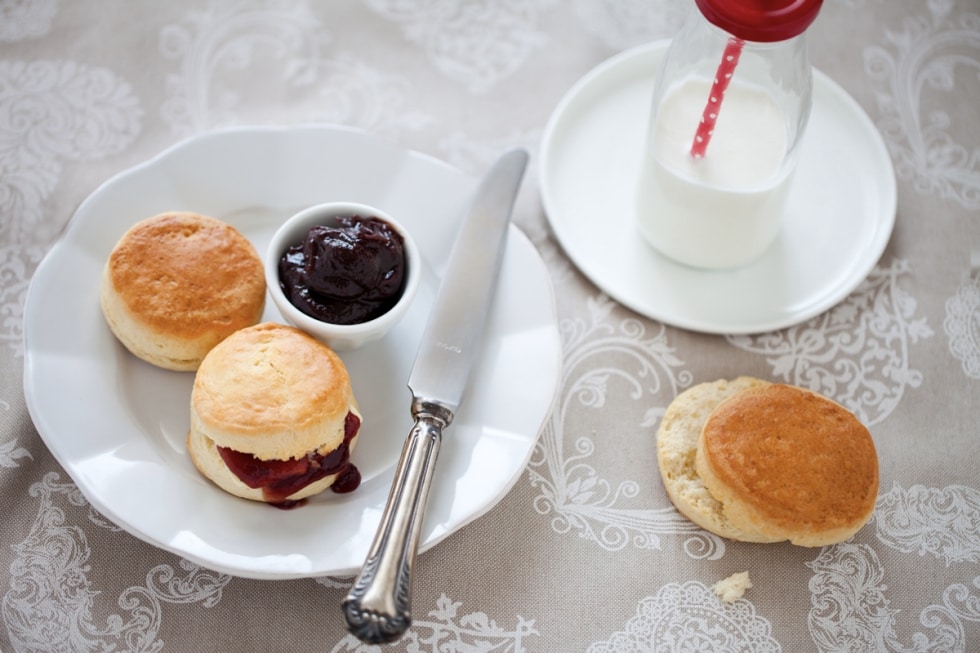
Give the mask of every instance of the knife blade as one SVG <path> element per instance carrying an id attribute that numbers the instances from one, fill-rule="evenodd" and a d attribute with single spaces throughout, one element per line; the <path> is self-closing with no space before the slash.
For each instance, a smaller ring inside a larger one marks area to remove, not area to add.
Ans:
<path id="1" fill-rule="evenodd" d="M 412 394 L 411 411 L 415 422 L 405 441 L 381 521 L 361 571 L 341 606 L 350 632 L 366 643 L 376 644 L 397 641 L 411 625 L 411 592 L 412 570 L 417 553 L 424 511 L 443 434 L 454 418 L 479 353 L 502 262 L 512 210 L 527 165 L 528 152 L 517 147 L 502 154 L 482 179 L 456 236 L 440 288 L 424 332 L 408 383 Z"/>

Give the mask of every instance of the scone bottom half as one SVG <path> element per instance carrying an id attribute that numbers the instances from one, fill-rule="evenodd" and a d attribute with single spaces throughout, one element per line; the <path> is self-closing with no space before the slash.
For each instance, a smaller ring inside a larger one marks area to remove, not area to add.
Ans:
<path id="1" fill-rule="evenodd" d="M 355 490 L 360 482 L 360 473 L 349 457 L 357 444 L 362 419 L 344 364 L 334 351 L 297 328 L 273 323 L 264 323 L 235 332 L 208 353 L 197 371 L 191 397 L 191 426 L 187 440 L 188 451 L 199 472 L 231 495 L 291 509 L 329 488 L 338 494 Z"/>
<path id="2" fill-rule="evenodd" d="M 734 540 L 754 542 L 788 541 L 799 546 L 823 546 L 847 540 L 865 525 L 873 513 L 879 482 L 877 454 L 869 430 L 850 412 L 830 399 L 802 388 L 745 377 L 700 384 L 681 393 L 668 407 L 658 431 L 658 464 L 668 496 L 681 513 L 709 532 Z"/>

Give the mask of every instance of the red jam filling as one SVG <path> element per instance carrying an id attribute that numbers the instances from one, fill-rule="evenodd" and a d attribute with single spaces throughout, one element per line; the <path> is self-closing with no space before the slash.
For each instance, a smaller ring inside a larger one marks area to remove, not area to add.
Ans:
<path id="1" fill-rule="evenodd" d="M 324 455 L 312 452 L 299 459 L 277 460 L 260 460 L 253 455 L 218 446 L 219 454 L 232 472 L 251 489 L 262 489 L 264 501 L 281 508 L 293 508 L 304 504 L 306 500 L 292 501 L 287 498 L 313 482 L 334 474 L 339 475 L 330 488 L 336 493 L 345 493 L 353 491 L 359 486 L 361 478 L 358 469 L 350 461 L 350 443 L 360 428 L 360 419 L 350 411 L 346 416 L 344 439 L 341 445 Z"/>

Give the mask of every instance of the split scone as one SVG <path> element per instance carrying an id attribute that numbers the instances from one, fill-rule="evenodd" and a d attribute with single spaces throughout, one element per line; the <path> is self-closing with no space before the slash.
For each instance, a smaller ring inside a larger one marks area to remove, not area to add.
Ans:
<path id="1" fill-rule="evenodd" d="M 359 436 L 361 417 L 344 364 L 333 350 L 296 328 L 274 323 L 263 323 L 234 333 L 210 351 L 197 370 L 191 396 L 191 417 L 187 445 L 192 460 L 201 473 L 225 491 L 242 498 L 289 507 L 329 488 L 339 492 L 353 491 L 359 484 L 360 474 L 349 458 Z"/>
<path id="2" fill-rule="evenodd" d="M 145 219 L 135 224 L 120 238 L 104 266 L 100 289 L 100 301 L 103 313 L 112 332 L 130 352 L 149 363 L 169 370 L 194 371 L 212 347 L 236 330 L 259 323 L 264 309 L 266 288 L 262 262 L 252 244 L 232 226 L 214 218 L 190 212 L 167 212 Z"/>
<path id="3" fill-rule="evenodd" d="M 879 479 L 877 454 L 869 431 L 852 413 L 834 401 L 803 388 L 745 377 L 696 385 L 677 396 L 666 411 L 658 432 L 658 463 L 668 496 L 681 513 L 706 530 L 730 539 L 753 542 L 789 541 L 800 546 L 822 546 L 850 539 L 870 518 L 877 498 Z"/>

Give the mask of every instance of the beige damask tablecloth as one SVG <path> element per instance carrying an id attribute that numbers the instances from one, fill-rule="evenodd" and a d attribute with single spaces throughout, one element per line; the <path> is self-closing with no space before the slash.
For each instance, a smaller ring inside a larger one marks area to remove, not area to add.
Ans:
<path id="1" fill-rule="evenodd" d="M 813 63 L 854 96 L 884 138 L 898 181 L 897 223 L 884 255 L 860 286 L 834 309 L 787 329 L 751 336 L 702 335 L 644 318 L 613 302 L 570 263 L 548 229 L 533 165 L 518 203 L 516 219 L 547 263 L 556 294 L 564 361 L 558 394 L 526 470 L 498 506 L 422 555 L 416 569 L 413 628 L 391 651 L 889 651 L 980 652 L 980 4 L 975 0 L 827 0 L 810 36 Z M 672 35 L 689 7 L 683 0 L 340 0 L 219 0 L 156 2 L 109 0 L 0 0 L 0 497 L 0 650 L 15 651 L 371 651 L 345 632 L 339 605 L 352 579 L 329 577 L 279 581 L 248 580 L 202 569 L 123 532 L 94 511 L 41 441 L 25 405 L 23 309 L 32 274 L 80 202 L 105 180 L 183 139 L 226 125 L 340 123 L 432 155 L 476 176 L 505 146 L 524 145 L 537 157 L 546 121 L 565 91 L 591 68 L 622 50 Z M 882 463 L 880 495 L 873 520 L 849 542 L 819 549 L 732 543 L 694 529 L 671 508 L 656 472 L 654 436 L 659 416 L 674 395 L 695 383 L 744 374 L 816 388 L 851 407 L 872 431 Z M 710 589 L 717 580 L 746 569 L 754 584 L 741 601 L 723 605 Z"/>

